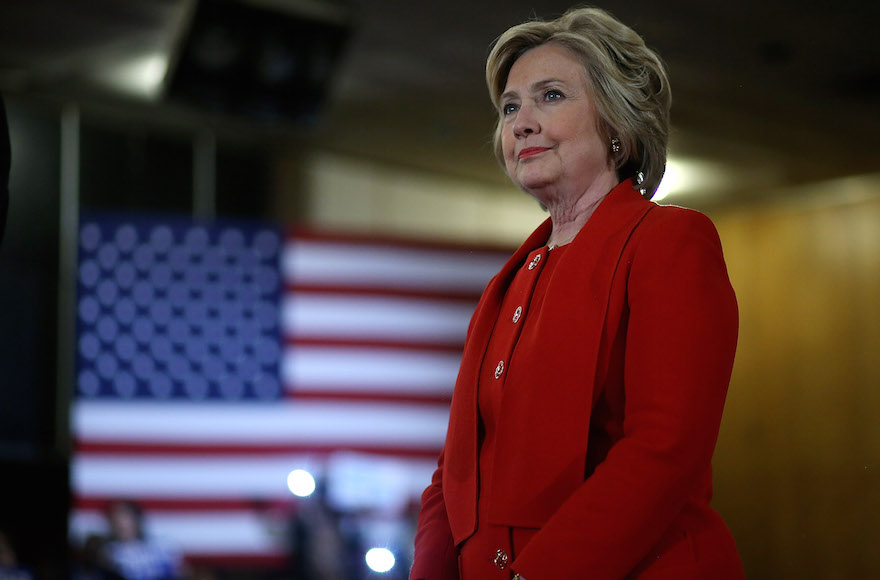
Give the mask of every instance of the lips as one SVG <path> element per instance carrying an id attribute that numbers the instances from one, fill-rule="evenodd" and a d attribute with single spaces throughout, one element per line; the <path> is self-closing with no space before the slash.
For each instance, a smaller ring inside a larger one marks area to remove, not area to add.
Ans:
<path id="1" fill-rule="evenodd" d="M 542 147 L 529 147 L 520 151 L 518 155 L 518 159 L 524 159 L 541 153 L 548 150 L 550 148 Z"/>

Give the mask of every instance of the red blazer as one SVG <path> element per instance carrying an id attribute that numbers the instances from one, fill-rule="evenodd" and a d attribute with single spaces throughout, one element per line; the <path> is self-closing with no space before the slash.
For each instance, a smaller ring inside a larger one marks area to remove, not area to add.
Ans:
<path id="1" fill-rule="evenodd" d="M 736 348 L 738 313 L 716 230 L 708 218 L 693 210 L 657 205 L 639 196 L 628 179 L 608 194 L 557 263 L 542 307 L 521 335 L 509 367 L 498 420 L 493 479 L 488 485 L 490 523 L 536 531 L 533 537 L 515 556 L 509 567 L 527 580 L 740 579 L 743 573 L 732 537 L 718 514 L 711 509 L 711 462 Z M 446 443 L 430 486 L 423 493 L 411 579 L 444 580 L 458 578 L 457 548 L 476 528 L 478 444 L 477 375 L 507 286 L 529 252 L 545 244 L 552 227 L 548 219 L 532 234 L 487 286 L 471 321 L 453 397 Z"/>

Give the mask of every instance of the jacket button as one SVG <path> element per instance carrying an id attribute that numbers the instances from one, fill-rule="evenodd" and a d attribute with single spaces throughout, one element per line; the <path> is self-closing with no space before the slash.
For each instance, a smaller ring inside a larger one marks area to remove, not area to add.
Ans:
<path id="1" fill-rule="evenodd" d="M 500 378 L 503 372 L 504 368 L 504 364 L 503 360 L 499 361 L 496 367 L 494 374 L 495 378 L 498 379 Z"/>
<path id="2" fill-rule="evenodd" d="M 508 563 L 509 557 L 506 552 L 501 549 L 498 549 L 495 554 L 494 561 L 495 566 L 500 570 L 506 569 Z"/>
<path id="3" fill-rule="evenodd" d="M 515 311 L 512 318 L 513 323 L 517 323 L 521 316 L 522 312 L 522 306 L 518 306 Z"/>

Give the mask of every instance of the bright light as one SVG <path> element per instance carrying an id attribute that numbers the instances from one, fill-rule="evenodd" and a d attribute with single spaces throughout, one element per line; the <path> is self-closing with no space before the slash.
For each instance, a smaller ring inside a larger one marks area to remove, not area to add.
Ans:
<path id="1" fill-rule="evenodd" d="M 316 485 L 314 477 L 308 472 L 302 469 L 298 469 L 290 472 L 287 478 L 287 484 L 290 492 L 299 497 L 306 497 L 310 495 L 315 491 Z"/>
<path id="2" fill-rule="evenodd" d="M 122 61 L 110 62 L 103 65 L 97 75 L 100 81 L 116 90 L 135 96 L 150 98 L 158 97 L 168 66 L 168 59 L 166 55 L 159 53 L 154 53 Z"/>
<path id="3" fill-rule="evenodd" d="M 373 548 L 366 552 L 365 559 L 367 564 L 370 569 L 376 572 L 383 573 L 392 569 L 395 564 L 395 558 L 392 552 L 385 548 Z"/>
<path id="4" fill-rule="evenodd" d="M 716 163 L 690 158 L 668 158 L 665 172 L 660 184 L 651 200 L 660 201 L 670 195 L 705 193 L 718 188 L 719 184 L 724 182 L 728 177 L 723 168 Z"/>
<path id="5" fill-rule="evenodd" d="M 652 199 L 654 201 L 660 201 L 667 197 L 670 193 L 681 189 L 685 179 L 681 164 L 680 162 L 669 159 L 662 179 Z"/>

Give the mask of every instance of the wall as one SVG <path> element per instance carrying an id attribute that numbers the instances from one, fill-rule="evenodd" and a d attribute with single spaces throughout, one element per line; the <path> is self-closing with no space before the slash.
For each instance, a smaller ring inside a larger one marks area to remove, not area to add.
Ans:
<path id="1" fill-rule="evenodd" d="M 325 229 L 473 243 L 517 247 L 531 231 L 548 216 L 533 199 L 510 185 L 505 187 L 390 165 L 369 162 L 327 152 L 315 152 L 303 163 L 282 162 L 280 174 L 281 191 L 306 191 L 308 196 L 298 207 L 304 212 L 300 218 L 311 226 Z"/>
<path id="2" fill-rule="evenodd" d="M 735 533 L 750 579 L 793 578 L 852 579 L 873 577 L 880 568 L 880 554 L 874 548 L 880 544 L 880 419 L 880 261 L 880 176 L 822 184 L 789 192 L 782 203 L 724 211 L 713 216 L 722 237 L 730 274 L 739 299 L 741 323 L 739 347 L 716 457 L 716 504 Z"/>

